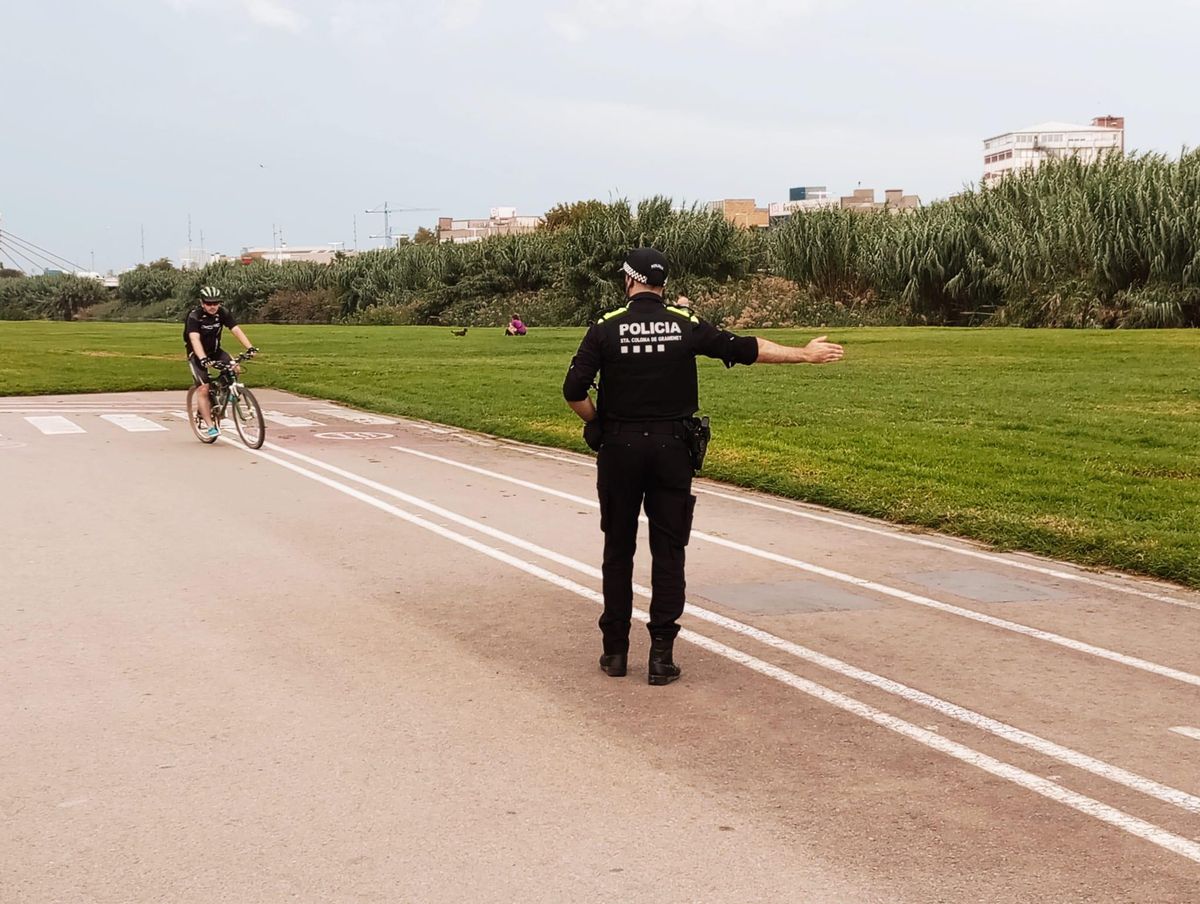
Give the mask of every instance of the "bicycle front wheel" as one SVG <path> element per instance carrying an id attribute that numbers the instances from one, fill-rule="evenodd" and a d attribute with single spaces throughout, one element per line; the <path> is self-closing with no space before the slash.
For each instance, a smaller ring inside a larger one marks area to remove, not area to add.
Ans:
<path id="1" fill-rule="evenodd" d="M 208 428 L 202 420 L 198 403 L 198 391 L 208 391 L 207 385 L 192 386 L 187 395 L 187 417 L 192 430 L 197 439 L 206 444 L 214 443 L 218 437 L 208 435 Z"/>
<path id="2" fill-rule="evenodd" d="M 238 434 L 247 447 L 254 449 L 260 448 L 265 440 L 265 426 L 262 411 L 256 399 L 250 390 L 243 388 L 232 401 L 233 413 L 233 419 Z"/>

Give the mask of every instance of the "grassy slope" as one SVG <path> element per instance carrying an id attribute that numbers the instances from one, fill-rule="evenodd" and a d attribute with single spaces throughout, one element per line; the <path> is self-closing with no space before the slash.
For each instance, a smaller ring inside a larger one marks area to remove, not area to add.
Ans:
<path id="1" fill-rule="evenodd" d="M 716 434 L 704 474 L 790 496 L 1084 563 L 1128 569 L 1200 586 L 1200 344 L 1194 331 L 1133 332 L 899 329 L 837 331 L 830 337 L 847 345 L 847 360 L 835 366 L 725 368 L 703 360 L 700 394 Z M 577 423 L 560 398 L 561 381 L 582 329 L 535 330 L 525 339 L 504 339 L 498 330 L 474 330 L 460 339 L 441 328 L 303 327 L 254 325 L 247 330 L 266 354 L 252 365 L 247 381 L 521 439 L 582 449 Z M 180 326 L 157 324 L 69 324 L 0 323 L 0 394 L 186 388 Z M 776 341 L 801 342 L 812 332 L 768 331 Z"/>

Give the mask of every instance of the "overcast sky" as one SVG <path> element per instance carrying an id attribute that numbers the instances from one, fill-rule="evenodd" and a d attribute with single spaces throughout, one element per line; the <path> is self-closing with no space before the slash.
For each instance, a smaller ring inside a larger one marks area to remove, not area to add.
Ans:
<path id="1" fill-rule="evenodd" d="M 1126 116 L 1127 147 L 1175 154 L 1200 142 L 1200 4 L 1178 0 L 924 0 L 565 0 L 561 2 L 456 0 L 4 0 L 0 21 L 0 227 L 84 266 L 120 270 L 145 258 L 178 257 L 191 244 L 235 255 L 244 246 L 271 246 L 274 224 L 290 245 L 342 242 L 362 248 L 377 246 L 383 218 L 363 212 L 382 203 L 438 210 L 395 215 L 392 230 L 407 233 L 445 216 L 485 216 L 494 205 L 538 215 L 559 201 L 666 194 L 681 202 L 752 196 L 761 204 L 786 198 L 789 185 L 825 185 L 839 195 L 856 187 L 903 188 L 926 201 L 947 196 L 981 177 L 983 138 L 1045 120 L 1084 122 L 1106 113 Z"/>

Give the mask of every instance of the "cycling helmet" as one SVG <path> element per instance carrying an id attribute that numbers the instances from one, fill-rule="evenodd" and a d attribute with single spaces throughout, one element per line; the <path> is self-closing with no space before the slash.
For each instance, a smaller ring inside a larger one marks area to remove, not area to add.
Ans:
<path id="1" fill-rule="evenodd" d="M 202 299 L 220 299 L 221 295 L 221 291 L 218 287 L 212 286 L 203 286 L 200 291 L 200 295 Z"/>

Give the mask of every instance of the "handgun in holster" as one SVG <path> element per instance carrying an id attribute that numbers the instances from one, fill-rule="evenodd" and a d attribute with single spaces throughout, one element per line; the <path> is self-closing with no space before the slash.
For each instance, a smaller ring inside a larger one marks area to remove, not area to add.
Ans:
<path id="1" fill-rule="evenodd" d="M 701 470 L 711 436 L 709 418 L 706 416 L 701 418 L 691 417 L 686 420 L 688 444 L 693 471 L 697 473 Z"/>

